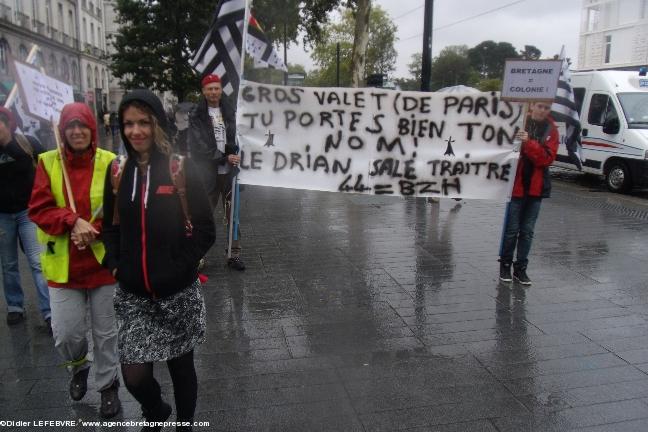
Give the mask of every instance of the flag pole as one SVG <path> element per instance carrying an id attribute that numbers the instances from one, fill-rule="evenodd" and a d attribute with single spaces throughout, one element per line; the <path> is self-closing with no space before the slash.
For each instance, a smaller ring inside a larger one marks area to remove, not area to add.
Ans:
<path id="1" fill-rule="evenodd" d="M 65 185 L 66 193 L 71 210 L 75 213 L 77 213 L 77 210 L 72 192 L 71 185 L 65 162 L 65 155 L 64 147 L 59 131 L 57 122 L 52 119 L 51 123 L 55 138 L 57 150 L 59 155 L 63 177 Z"/>
<path id="2" fill-rule="evenodd" d="M 238 202 L 239 198 L 238 181 L 238 172 L 232 180 L 231 189 L 231 198 L 228 240 L 228 250 L 227 255 L 228 259 L 232 257 L 232 244 L 234 236 L 234 225 L 237 225 L 236 235 L 238 238 L 238 220 L 239 206 Z M 240 62 L 240 69 L 239 86 L 243 79 L 244 71 L 244 66 L 249 24 L 251 0 L 246 0 L 243 28 Z M 240 93 L 237 88 L 237 100 Z"/>

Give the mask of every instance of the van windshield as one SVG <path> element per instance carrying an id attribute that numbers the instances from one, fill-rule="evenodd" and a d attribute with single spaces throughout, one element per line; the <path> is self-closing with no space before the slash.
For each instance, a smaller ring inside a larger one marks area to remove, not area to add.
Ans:
<path id="1" fill-rule="evenodd" d="M 628 123 L 629 128 L 642 129 L 648 129 L 648 92 L 643 93 L 619 93 L 618 96 L 626 118 Z"/>

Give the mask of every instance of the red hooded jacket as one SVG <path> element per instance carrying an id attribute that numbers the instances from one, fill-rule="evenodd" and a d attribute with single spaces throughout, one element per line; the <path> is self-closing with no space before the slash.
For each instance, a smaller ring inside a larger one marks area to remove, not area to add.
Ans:
<path id="1" fill-rule="evenodd" d="M 548 168 L 556 158 L 559 142 L 559 134 L 556 125 L 551 117 L 547 117 L 546 124 L 549 129 L 539 136 L 528 129 L 534 124 L 533 120 L 527 120 L 527 132 L 529 132 L 529 140 L 522 145 L 512 194 L 513 198 L 519 198 L 527 196 L 532 197 L 549 197 L 551 188 L 549 173 Z"/>
<path id="2" fill-rule="evenodd" d="M 67 168 L 73 195 L 77 209 L 75 214 L 69 207 L 61 208 L 56 205 L 51 189 L 50 179 L 41 161 L 38 165 L 29 206 L 29 216 L 42 230 L 51 235 L 70 234 L 76 221 L 79 216 L 88 222 L 91 218 L 90 190 L 94 167 L 94 158 L 98 141 L 96 121 L 89 107 L 83 103 L 73 103 L 65 106 L 61 113 L 59 128 L 61 138 L 65 144 L 65 164 Z M 116 282 L 108 270 L 98 263 L 91 249 L 79 250 L 70 240 L 69 263 L 69 278 L 67 283 L 59 284 L 48 280 L 48 284 L 53 287 L 78 288 L 95 288 Z M 65 126 L 74 120 L 78 120 L 91 129 L 91 146 L 83 153 L 73 153 L 69 147 L 65 135 Z M 101 233 L 102 228 L 102 218 L 96 218 L 92 225 Z"/>

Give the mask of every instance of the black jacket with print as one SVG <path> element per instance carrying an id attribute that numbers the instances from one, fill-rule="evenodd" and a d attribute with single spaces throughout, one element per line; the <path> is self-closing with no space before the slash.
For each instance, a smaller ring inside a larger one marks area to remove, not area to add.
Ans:
<path id="1" fill-rule="evenodd" d="M 224 153 L 218 150 L 211 119 L 209 115 L 207 102 L 203 96 L 189 116 L 189 125 L 187 141 L 189 151 L 194 162 L 199 169 L 208 193 L 213 191 L 216 186 L 216 177 L 219 165 L 227 164 L 227 155 L 238 153 L 239 149 L 236 142 L 236 111 L 227 97 L 223 96 L 220 102 L 220 107 L 225 127 L 226 140 Z M 236 170 L 230 170 L 231 174 Z"/>
<path id="2" fill-rule="evenodd" d="M 117 269 L 116 278 L 124 290 L 140 296 L 162 298 L 170 296 L 191 285 L 197 278 L 198 263 L 215 241 L 215 227 L 211 209 L 202 184 L 192 163 L 187 160 L 185 165 L 187 200 L 193 229 L 192 236 L 186 237 L 185 220 L 180 199 L 171 180 L 168 156 L 153 150 L 147 175 L 143 175 L 133 158 L 129 158 L 124 167 L 117 195 L 117 208 L 119 216 L 119 224 L 113 224 L 113 214 L 115 203 L 109 171 L 105 182 L 103 236 L 106 249 L 104 265 L 111 270 Z"/>

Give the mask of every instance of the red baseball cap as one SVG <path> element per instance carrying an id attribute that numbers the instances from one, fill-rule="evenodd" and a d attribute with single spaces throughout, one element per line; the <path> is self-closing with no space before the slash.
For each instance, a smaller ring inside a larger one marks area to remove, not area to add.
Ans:
<path id="1" fill-rule="evenodd" d="M 211 74 L 204 77 L 201 82 L 201 86 L 204 87 L 209 84 L 212 83 L 220 83 L 221 81 L 220 77 L 215 74 Z"/>

